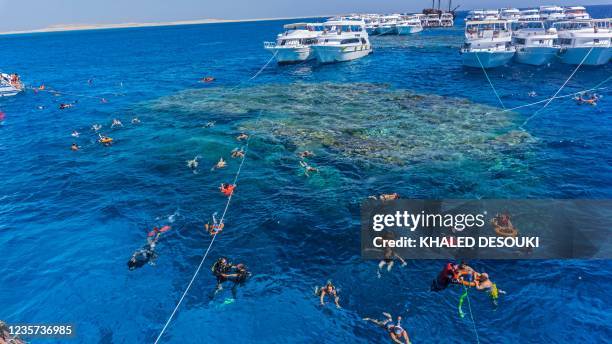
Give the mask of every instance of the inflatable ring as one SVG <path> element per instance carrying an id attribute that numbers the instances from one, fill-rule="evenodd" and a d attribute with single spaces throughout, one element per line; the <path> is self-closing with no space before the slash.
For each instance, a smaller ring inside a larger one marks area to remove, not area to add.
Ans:
<path id="1" fill-rule="evenodd" d="M 499 226 L 496 219 L 492 219 L 492 224 L 496 233 L 498 236 L 507 237 L 517 237 L 518 235 L 518 231 L 516 228 L 512 227 L 507 227 Z"/>

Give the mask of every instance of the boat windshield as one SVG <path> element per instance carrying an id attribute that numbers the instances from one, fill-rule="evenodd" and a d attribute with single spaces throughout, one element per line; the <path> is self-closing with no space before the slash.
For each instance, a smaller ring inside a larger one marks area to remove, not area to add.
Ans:
<path id="1" fill-rule="evenodd" d="M 553 24 L 553 27 L 558 30 L 577 30 L 581 29 L 592 28 L 593 26 L 594 25 L 590 22 L 582 21 L 575 21 L 571 22 L 558 22 Z"/>
<path id="2" fill-rule="evenodd" d="M 327 24 L 325 25 L 325 29 L 326 31 L 339 32 L 359 32 L 363 30 L 362 26 L 358 25 L 341 25 L 331 24 Z"/>
<path id="3" fill-rule="evenodd" d="M 516 22 L 512 24 L 512 30 L 529 29 L 544 29 L 545 27 L 543 23 L 538 21 L 519 21 L 521 22 Z"/>
<path id="4" fill-rule="evenodd" d="M 468 24 L 466 27 L 466 31 L 469 32 L 487 31 L 492 30 L 498 30 L 496 31 L 503 30 L 507 30 L 506 23 L 504 22 L 480 22 L 482 23 Z"/>

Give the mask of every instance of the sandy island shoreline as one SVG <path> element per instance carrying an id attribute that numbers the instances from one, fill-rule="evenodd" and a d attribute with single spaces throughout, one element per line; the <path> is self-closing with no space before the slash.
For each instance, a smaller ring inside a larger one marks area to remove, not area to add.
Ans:
<path id="1" fill-rule="evenodd" d="M 37 33 L 75 31 L 90 30 L 113 29 L 135 28 L 142 27 L 176 26 L 183 25 L 205 24 L 224 23 L 247 22 L 269 21 L 276 20 L 288 20 L 310 18 L 325 18 L 329 16 L 313 16 L 291 17 L 268 18 L 246 19 L 206 19 L 164 22 L 127 23 L 111 24 L 70 24 L 53 26 L 41 29 L 23 30 L 0 32 L 0 35 L 11 35 Z"/>

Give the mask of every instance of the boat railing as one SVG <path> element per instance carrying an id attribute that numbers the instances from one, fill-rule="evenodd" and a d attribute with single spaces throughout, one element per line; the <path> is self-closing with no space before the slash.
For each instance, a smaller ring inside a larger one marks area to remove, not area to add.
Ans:
<path id="1" fill-rule="evenodd" d="M 276 42 L 269 41 L 265 41 L 264 44 L 264 48 L 274 48 L 278 45 L 277 44 Z"/>

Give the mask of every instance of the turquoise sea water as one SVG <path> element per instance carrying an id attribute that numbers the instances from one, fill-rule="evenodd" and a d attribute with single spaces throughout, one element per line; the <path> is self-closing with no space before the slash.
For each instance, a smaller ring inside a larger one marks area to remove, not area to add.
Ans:
<path id="1" fill-rule="evenodd" d="M 0 101 L 6 119 L 0 127 L 0 248 L 3 260 L 0 270 L 0 319 L 10 322 L 74 323 L 78 331 L 73 343 L 153 343 L 185 287 L 211 238 L 201 228 L 214 212 L 222 212 L 226 200 L 217 190 L 219 183 L 231 181 L 239 164 L 228 153 L 240 144 L 234 137 L 244 131 L 252 134 L 250 149 L 226 221 L 226 230 L 217 238 L 207 261 L 162 341 L 172 343 L 223 342 L 294 343 L 387 342 L 384 331 L 362 321 L 362 317 L 380 317 L 383 310 L 402 317 L 414 343 L 476 343 L 472 319 L 457 317 L 458 289 L 431 294 L 428 287 L 443 261 L 410 261 L 407 267 L 376 277 L 376 262 L 362 261 L 359 252 L 359 203 L 371 193 L 398 192 L 405 198 L 611 198 L 612 93 L 606 88 L 598 92 L 603 98 L 596 107 L 575 104 L 570 98 L 555 100 L 521 129 L 521 125 L 539 106 L 503 113 L 481 70 L 463 69 L 458 51 L 463 35 L 460 17 L 455 28 L 426 31 L 411 37 L 373 37 L 374 55 L 349 63 L 319 66 L 312 63 L 289 66 L 272 65 L 252 81 L 247 81 L 270 57 L 260 42 L 273 39 L 286 21 L 221 24 L 0 36 L 3 47 L 2 72 L 18 72 L 29 86 L 46 85 L 63 93 L 31 92 Z M 486 296 L 473 294 L 471 300 L 476 329 L 482 343 L 601 343 L 612 336 L 609 296 L 610 261 L 470 261 L 477 270 L 485 270 L 508 293 L 494 310 Z M 488 73 L 507 108 L 545 99 L 556 92 L 574 68 L 563 64 L 537 67 L 512 64 Z M 214 279 L 208 268 L 221 254 L 248 265 L 254 275 L 231 303 L 229 287 L 211 301 Z M 134 250 L 142 245 L 151 226 L 167 224 L 174 226 L 159 242 L 157 264 L 129 272 L 125 264 Z M 612 65 L 581 68 L 560 95 L 593 87 L 612 75 Z M 342 309 L 319 307 L 311 289 L 331 278 L 340 289 Z M 321 172 L 306 178 L 296 153 L 309 148 L 317 154 L 308 161 Z M 111 147 L 100 146 L 90 127 L 96 123 L 117 142 Z M 612 6 L 590 7 L 592 15 L 610 17 Z M 185 161 L 201 155 L 198 173 L 191 172 Z M 221 156 L 229 162 L 227 169 L 209 171 Z M 125 127 L 110 129 L 112 118 L 121 119 Z M 197 80 L 211 74 L 217 80 L 205 85 Z M 58 110 L 59 103 L 76 102 L 72 109 Z M 77 153 L 69 150 L 73 141 L 83 147 Z M 34 344 L 61 341 L 34 339 Z M 75 129 L 82 135 L 75 139 L 70 134 Z M 134 116 L 142 123 L 129 123 Z"/>

